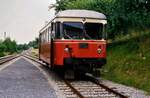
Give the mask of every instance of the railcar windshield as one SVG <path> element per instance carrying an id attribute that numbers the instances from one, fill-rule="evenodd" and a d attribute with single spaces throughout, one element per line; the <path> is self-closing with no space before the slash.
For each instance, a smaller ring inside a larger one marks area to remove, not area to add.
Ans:
<path id="1" fill-rule="evenodd" d="M 64 22 L 63 25 L 63 37 L 66 39 L 102 39 L 102 37 L 103 25 L 99 23 L 85 23 L 85 24 L 78 22 Z"/>
<path id="2" fill-rule="evenodd" d="M 64 22 L 63 25 L 63 34 L 65 39 L 82 39 L 84 34 L 83 29 L 84 28 L 82 23 L 78 22 Z"/>
<path id="3" fill-rule="evenodd" d="M 103 24 L 99 23 L 85 23 L 84 26 L 87 36 L 88 34 L 91 38 L 92 39 L 102 39 L 103 35 Z"/>

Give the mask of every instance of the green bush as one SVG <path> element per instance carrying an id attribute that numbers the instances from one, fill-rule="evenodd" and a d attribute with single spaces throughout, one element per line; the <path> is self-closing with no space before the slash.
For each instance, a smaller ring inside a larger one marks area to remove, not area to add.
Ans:
<path id="1" fill-rule="evenodd" d="M 5 56 L 3 52 L 0 52 L 0 57 L 1 57 Z"/>
<path id="2" fill-rule="evenodd" d="M 108 37 L 112 39 L 117 35 L 123 34 L 124 35 L 128 34 L 129 32 L 127 31 L 131 28 L 135 30 L 142 30 L 150 28 L 150 8 L 149 10 L 150 1 L 148 0 L 56 0 L 56 10 L 57 12 L 62 10 L 71 9 L 81 9 L 94 10 L 103 13 L 107 16 L 108 22 L 108 28 L 107 33 L 108 31 Z"/>
<path id="3" fill-rule="evenodd" d="M 107 63 L 104 67 L 103 65 L 103 71 L 102 76 L 107 79 L 120 83 L 127 85 L 136 87 L 137 88 L 142 89 L 148 92 L 150 92 L 150 72 L 149 74 L 150 68 L 150 31 L 149 34 L 145 33 L 146 35 L 139 36 L 135 38 L 133 38 L 126 40 L 113 43 L 108 45 L 107 56 Z"/>

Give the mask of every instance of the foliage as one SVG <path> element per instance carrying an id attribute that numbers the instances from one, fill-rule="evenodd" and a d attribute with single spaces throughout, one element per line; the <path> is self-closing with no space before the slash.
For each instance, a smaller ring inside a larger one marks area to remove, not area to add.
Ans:
<path id="1" fill-rule="evenodd" d="M 0 43 L 0 57 L 3 56 L 4 56 L 4 52 L 6 48 L 6 47 L 1 41 Z"/>
<path id="2" fill-rule="evenodd" d="M 146 29 L 150 27 L 150 18 L 147 17 L 150 17 L 150 1 L 148 0 L 57 0 L 56 5 L 56 11 L 59 11 L 69 9 L 83 9 L 94 10 L 103 13 L 107 16 L 108 20 L 108 33 L 110 38 L 114 38 L 116 34 L 117 35 L 121 34 L 125 34 L 130 33 L 127 31 L 131 28 L 133 29 L 137 29 L 142 30 L 146 28 Z"/>
<path id="3" fill-rule="evenodd" d="M 15 40 L 12 41 L 10 38 L 6 38 L 3 42 L 0 43 L 0 51 L 3 52 L 8 52 L 13 53 L 17 51 L 17 44 Z"/>
<path id="4" fill-rule="evenodd" d="M 31 41 L 28 43 L 28 47 L 38 48 L 39 39 L 37 38 L 34 39 L 36 40 Z"/>
<path id="5" fill-rule="evenodd" d="M 28 44 L 24 43 L 26 44 L 20 44 L 17 46 L 17 50 L 20 52 L 24 50 L 26 50 L 30 48 L 30 47 L 37 48 L 38 48 L 39 39 L 37 38 L 35 38 L 32 42 L 31 40 Z"/>
<path id="6" fill-rule="evenodd" d="M 28 45 L 26 44 L 19 44 L 17 47 L 18 52 L 20 52 L 24 50 L 27 50 L 28 49 Z"/>
<path id="7" fill-rule="evenodd" d="M 10 38 L 6 38 L 4 41 L 0 41 L 0 57 L 5 55 L 5 53 L 10 54 L 17 52 L 17 44 L 15 40 L 12 41 Z"/>
<path id="8" fill-rule="evenodd" d="M 10 38 L 6 38 L 3 42 L 3 44 L 5 47 L 5 52 L 8 52 L 13 53 L 17 51 L 17 44 L 15 40 L 12 41 Z"/>
<path id="9" fill-rule="evenodd" d="M 30 48 L 30 47 L 37 48 L 38 48 L 38 40 L 39 42 L 38 38 L 35 38 L 35 40 L 31 41 L 27 44 L 17 44 L 15 40 L 11 40 L 10 38 L 7 38 L 3 41 L 0 40 L 0 57 L 4 56 L 8 54 L 12 54 L 16 52 L 23 52 L 21 51 L 26 50 Z"/>
<path id="10" fill-rule="evenodd" d="M 150 92 L 150 72 L 149 74 L 150 66 L 150 45 L 150 31 L 149 33 L 141 32 L 144 34 L 137 37 L 122 41 L 118 41 L 114 43 L 108 45 L 107 56 L 108 63 L 107 61 L 107 63 L 103 68 L 102 76 L 106 78 L 107 79 L 124 84 L 131 86 L 133 86 L 137 88 L 142 89 L 148 92 Z"/>
<path id="11" fill-rule="evenodd" d="M 6 45 L 1 42 L 0 43 L 0 51 L 3 52 L 5 51 L 6 47 Z"/>

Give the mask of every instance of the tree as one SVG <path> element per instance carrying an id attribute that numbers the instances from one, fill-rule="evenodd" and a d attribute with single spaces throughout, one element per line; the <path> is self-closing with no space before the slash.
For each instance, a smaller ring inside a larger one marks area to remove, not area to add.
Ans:
<path id="1" fill-rule="evenodd" d="M 0 43 L 0 57 L 5 55 L 4 54 L 4 53 L 6 49 L 6 47 L 1 41 Z"/>
<path id="2" fill-rule="evenodd" d="M 128 34 L 130 29 L 134 29 L 137 30 L 137 29 L 141 30 L 150 28 L 150 7 L 150 1 L 148 0 L 57 0 L 56 5 L 56 11 L 59 11 L 69 9 L 81 9 L 94 10 L 103 13 L 107 16 L 108 22 L 108 34 L 109 38 L 113 38 L 117 35 L 122 34 Z"/>
<path id="3" fill-rule="evenodd" d="M 6 48 L 5 52 L 9 52 L 12 53 L 17 52 L 17 44 L 15 40 L 11 41 L 11 39 L 10 38 L 6 38 L 3 42 L 3 43 L 6 47 Z"/>
<path id="4" fill-rule="evenodd" d="M 39 39 L 37 38 L 34 39 L 36 40 L 31 41 L 28 43 L 28 47 L 38 48 L 39 43 Z"/>
<path id="5" fill-rule="evenodd" d="M 20 52 L 24 50 L 27 50 L 29 48 L 27 44 L 21 44 L 17 45 L 17 51 Z"/>

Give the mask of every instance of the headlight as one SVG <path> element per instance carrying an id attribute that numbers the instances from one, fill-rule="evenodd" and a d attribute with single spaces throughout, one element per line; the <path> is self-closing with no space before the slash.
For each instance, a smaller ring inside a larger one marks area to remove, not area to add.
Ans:
<path id="1" fill-rule="evenodd" d="M 68 49 L 67 47 L 63 50 L 68 53 L 69 51 L 69 47 Z"/>
<path id="2" fill-rule="evenodd" d="M 98 48 L 97 51 L 99 55 L 102 51 L 102 49 Z"/>

